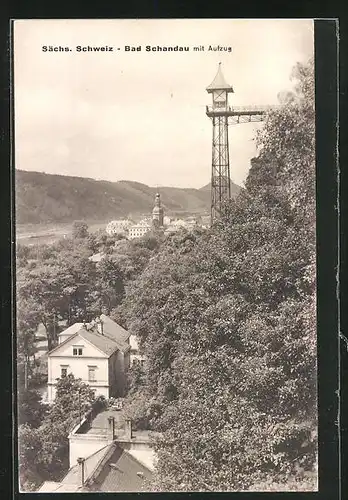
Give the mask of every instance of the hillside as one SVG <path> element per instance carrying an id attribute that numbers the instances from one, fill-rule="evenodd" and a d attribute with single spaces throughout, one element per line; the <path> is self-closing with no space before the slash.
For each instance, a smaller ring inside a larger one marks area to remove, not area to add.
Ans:
<path id="1" fill-rule="evenodd" d="M 15 179 L 16 193 L 16 219 L 19 224 L 30 224 L 58 222 L 70 222 L 77 219 L 96 220 L 103 220 L 120 217 L 148 213 L 152 210 L 155 193 L 157 189 L 138 182 L 128 181 L 111 182 L 107 181 L 99 181 L 88 178 L 75 177 L 17 170 Z M 163 204 L 168 213 L 175 214 L 196 213 L 202 213 L 210 211 L 210 190 L 209 185 L 201 189 L 163 187 L 159 188 Z M 236 195 L 240 188 L 234 184 L 233 191 Z"/>

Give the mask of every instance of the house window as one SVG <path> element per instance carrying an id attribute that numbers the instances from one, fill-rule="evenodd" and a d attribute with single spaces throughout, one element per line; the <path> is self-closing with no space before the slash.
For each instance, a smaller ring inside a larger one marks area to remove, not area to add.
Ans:
<path id="1" fill-rule="evenodd" d="M 95 367 L 88 367 L 88 381 L 92 382 L 96 380 L 95 373 L 96 370 Z"/>
<path id="2" fill-rule="evenodd" d="M 81 348 L 83 347 L 73 347 L 73 356 L 82 356 L 83 349 Z"/>
<path id="3" fill-rule="evenodd" d="M 67 367 L 61 367 L 61 378 L 66 377 L 67 375 Z"/>

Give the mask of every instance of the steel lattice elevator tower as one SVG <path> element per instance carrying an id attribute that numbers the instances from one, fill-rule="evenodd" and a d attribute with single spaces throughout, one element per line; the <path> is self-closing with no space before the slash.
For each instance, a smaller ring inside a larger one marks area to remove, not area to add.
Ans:
<path id="1" fill-rule="evenodd" d="M 218 71 L 213 81 L 206 89 L 208 93 L 212 94 L 212 107 L 207 110 L 207 115 L 212 118 L 213 131 L 212 146 L 212 163 L 211 186 L 211 221 L 214 222 L 221 212 L 222 206 L 225 201 L 231 197 L 230 169 L 229 154 L 228 125 L 228 94 L 233 92 L 233 88 L 225 80 L 221 70 L 221 63 L 219 63 Z"/>
<path id="2" fill-rule="evenodd" d="M 208 93 L 212 94 L 212 106 L 206 106 L 206 115 L 212 119 L 213 130 L 212 149 L 211 199 L 211 223 L 213 223 L 220 215 L 224 202 L 231 198 L 230 162 L 229 155 L 229 146 L 228 127 L 229 123 L 236 124 L 252 122 L 260 122 L 264 120 L 264 115 L 269 111 L 279 106 L 258 106 L 236 107 L 231 108 L 228 104 L 228 94 L 234 92 L 232 86 L 227 84 L 221 70 L 221 63 L 219 63 L 218 71 L 213 81 L 206 89 Z"/>

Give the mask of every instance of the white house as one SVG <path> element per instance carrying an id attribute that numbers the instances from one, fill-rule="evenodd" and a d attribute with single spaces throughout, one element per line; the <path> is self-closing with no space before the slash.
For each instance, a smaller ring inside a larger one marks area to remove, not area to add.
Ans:
<path id="1" fill-rule="evenodd" d="M 59 335 L 59 344 L 48 353 L 48 402 L 52 402 L 55 397 L 57 380 L 71 373 L 77 378 L 90 385 L 95 391 L 95 395 L 103 395 L 107 398 L 123 396 L 126 384 L 126 375 L 130 362 L 130 349 L 128 332 L 103 314 L 99 320 L 88 325 L 77 323 L 71 326 Z"/>

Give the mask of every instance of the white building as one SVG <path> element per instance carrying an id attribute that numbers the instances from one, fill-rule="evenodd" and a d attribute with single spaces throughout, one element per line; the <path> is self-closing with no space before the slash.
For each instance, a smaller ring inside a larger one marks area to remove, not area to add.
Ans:
<path id="1" fill-rule="evenodd" d="M 53 402 L 55 397 L 57 380 L 72 373 L 75 378 L 79 378 L 85 383 L 89 384 L 95 391 L 95 395 L 102 395 L 106 398 L 124 396 L 126 384 L 126 374 L 130 364 L 130 356 L 129 333 L 116 323 L 103 314 L 98 321 L 88 325 L 77 323 L 71 326 L 59 335 L 59 344 L 48 353 L 48 402 Z"/>
<path id="2" fill-rule="evenodd" d="M 127 235 L 128 233 L 129 228 L 133 225 L 133 222 L 127 219 L 123 220 L 114 220 L 108 223 L 107 227 L 106 228 L 106 233 L 111 236 L 117 234 Z"/>
<path id="3" fill-rule="evenodd" d="M 145 220 L 142 221 L 129 227 L 128 235 L 129 239 L 139 238 L 143 236 L 152 229 L 152 225 L 149 221 Z"/>
<path id="4" fill-rule="evenodd" d="M 196 217 L 190 216 L 192 217 L 188 217 L 185 219 L 177 219 L 173 220 L 167 225 L 166 229 L 166 233 L 171 233 L 179 231 L 183 228 L 188 230 L 192 230 L 200 225 L 198 222 Z"/>

